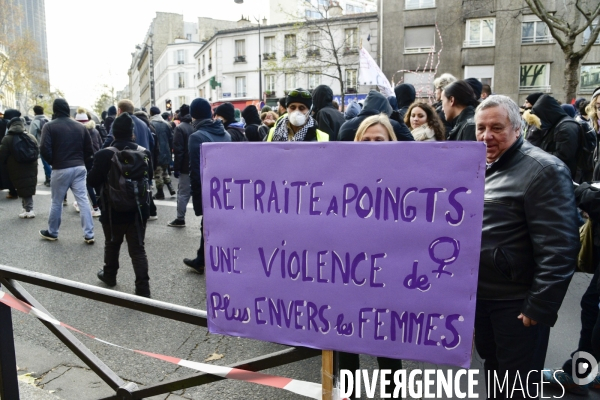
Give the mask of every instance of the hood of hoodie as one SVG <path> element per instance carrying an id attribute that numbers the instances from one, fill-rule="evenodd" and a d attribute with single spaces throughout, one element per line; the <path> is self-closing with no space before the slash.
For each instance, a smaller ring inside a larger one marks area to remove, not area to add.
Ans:
<path id="1" fill-rule="evenodd" d="M 83 125 L 89 130 L 95 129 L 96 125 L 96 124 L 93 120 L 89 120 Z"/>
<path id="2" fill-rule="evenodd" d="M 181 117 L 180 116 L 180 121 L 183 122 L 191 124 L 192 123 L 192 119 L 191 115 L 187 114 L 185 116 Z"/>
<path id="3" fill-rule="evenodd" d="M 70 118 L 70 109 L 69 105 L 65 99 L 59 98 L 54 100 L 53 105 L 53 113 L 56 119 L 57 118 Z"/>
<path id="4" fill-rule="evenodd" d="M 393 110 L 390 104 L 385 96 L 377 91 L 371 90 L 364 101 L 363 107 L 357 116 L 366 115 L 373 115 L 374 111 L 378 113 L 384 113 L 390 116 Z"/>
<path id="5" fill-rule="evenodd" d="M 532 109 L 532 113 L 541 119 L 541 129 L 549 129 L 562 119 L 568 115 L 561 107 L 556 99 L 549 95 L 545 94 L 538 99 Z"/>
<path id="6" fill-rule="evenodd" d="M 221 136 L 225 136 L 225 130 L 222 122 L 218 119 L 212 120 L 214 119 L 203 119 L 201 120 L 195 120 L 192 125 L 196 130 L 200 130 L 214 135 Z"/>
<path id="7" fill-rule="evenodd" d="M 25 128 L 24 121 L 19 117 L 13 117 L 9 122 L 10 126 L 8 129 L 8 134 L 20 134 L 25 132 Z"/>
<path id="8" fill-rule="evenodd" d="M 3 118 L 8 121 L 7 122 L 11 120 L 16 117 L 20 117 L 21 116 L 21 112 L 15 109 L 6 109 L 4 113 L 4 117 Z"/>
<path id="9" fill-rule="evenodd" d="M 396 111 L 398 110 L 398 104 L 397 100 L 395 96 L 388 96 L 387 98 L 393 110 Z"/>
<path id="10" fill-rule="evenodd" d="M 242 116 L 244 120 L 247 125 L 260 125 L 261 123 L 260 117 L 257 109 L 256 106 L 250 105 L 245 108 L 242 112 Z"/>
<path id="11" fill-rule="evenodd" d="M 356 102 L 351 102 L 346 109 L 345 114 L 345 120 L 349 120 L 355 117 L 359 114 L 361 110 L 361 106 Z"/>
<path id="12" fill-rule="evenodd" d="M 163 119 L 161 114 L 157 114 L 151 117 L 150 116 L 150 121 L 160 122 L 165 124 L 169 126 L 170 128 L 170 124 L 166 121 Z"/>
<path id="13" fill-rule="evenodd" d="M 312 94 L 313 106 L 313 112 L 316 113 L 320 110 L 326 107 L 333 107 L 332 100 L 333 102 L 333 93 L 332 89 L 328 86 L 324 85 L 319 85 L 314 89 Z"/>
<path id="14" fill-rule="evenodd" d="M 396 100 L 398 105 L 398 109 L 408 106 L 414 102 L 416 97 L 416 90 L 412 84 L 403 83 L 395 87 L 394 91 L 396 95 Z"/>

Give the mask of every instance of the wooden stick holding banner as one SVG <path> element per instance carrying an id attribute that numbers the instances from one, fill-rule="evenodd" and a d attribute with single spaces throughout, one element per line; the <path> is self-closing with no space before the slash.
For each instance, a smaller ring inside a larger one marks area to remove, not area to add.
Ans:
<path id="1" fill-rule="evenodd" d="M 334 358 L 333 351 L 329 350 L 322 350 L 322 385 L 323 391 L 322 400 L 332 400 L 333 388 L 333 382 L 334 380 L 333 375 L 334 371 L 333 370 Z"/>

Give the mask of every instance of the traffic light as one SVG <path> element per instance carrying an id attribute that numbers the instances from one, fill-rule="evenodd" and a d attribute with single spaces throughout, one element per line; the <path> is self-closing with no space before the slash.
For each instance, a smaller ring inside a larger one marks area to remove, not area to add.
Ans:
<path id="1" fill-rule="evenodd" d="M 167 99 L 166 102 L 166 109 L 167 111 L 171 111 L 172 109 L 172 103 L 170 99 Z"/>

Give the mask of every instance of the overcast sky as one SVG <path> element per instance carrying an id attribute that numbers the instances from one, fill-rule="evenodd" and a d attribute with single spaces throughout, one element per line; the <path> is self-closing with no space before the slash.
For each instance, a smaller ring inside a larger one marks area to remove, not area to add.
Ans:
<path id="1" fill-rule="evenodd" d="M 103 90 L 103 85 L 115 86 L 115 90 L 122 90 L 128 83 L 127 71 L 131 61 L 131 54 L 135 49 L 135 45 L 142 42 L 153 18 L 157 11 L 182 14 L 185 21 L 197 22 L 198 16 L 228 20 L 239 20 L 242 14 L 268 18 L 268 0 L 244 0 L 244 4 L 235 4 L 233 0 L 103 0 L 99 1 L 45 0 L 50 81 L 52 88 L 63 91 L 70 105 L 82 106 L 91 108 Z"/>

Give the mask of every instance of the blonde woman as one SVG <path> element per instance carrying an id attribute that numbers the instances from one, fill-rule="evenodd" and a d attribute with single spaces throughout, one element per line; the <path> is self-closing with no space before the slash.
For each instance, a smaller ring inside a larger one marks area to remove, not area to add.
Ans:
<path id="1" fill-rule="evenodd" d="M 394 132 L 393 128 L 387 115 L 383 113 L 381 114 L 372 116 L 365 119 L 362 122 L 359 126 L 354 141 L 397 141 L 397 138 Z"/>
<path id="2" fill-rule="evenodd" d="M 410 129 L 415 141 L 441 141 L 445 140 L 445 129 L 439 117 L 433 108 L 429 104 L 422 102 L 414 102 L 409 108 L 404 118 L 405 123 Z"/>
<path id="3" fill-rule="evenodd" d="M 600 132 L 600 86 L 594 90 L 590 104 L 587 106 L 586 111 L 594 129 L 595 129 L 596 133 Z"/>

